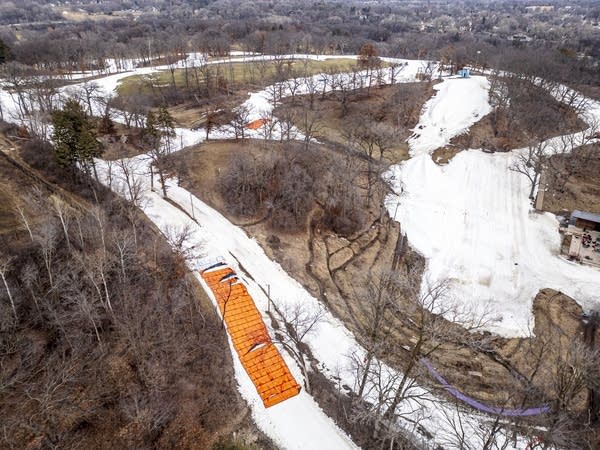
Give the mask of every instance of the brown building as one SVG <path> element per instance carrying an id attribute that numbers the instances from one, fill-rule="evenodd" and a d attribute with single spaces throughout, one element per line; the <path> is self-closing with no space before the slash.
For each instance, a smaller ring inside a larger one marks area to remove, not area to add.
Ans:
<path id="1" fill-rule="evenodd" d="M 600 231 L 600 214 L 576 210 L 571 213 L 569 224 L 585 230 Z"/>

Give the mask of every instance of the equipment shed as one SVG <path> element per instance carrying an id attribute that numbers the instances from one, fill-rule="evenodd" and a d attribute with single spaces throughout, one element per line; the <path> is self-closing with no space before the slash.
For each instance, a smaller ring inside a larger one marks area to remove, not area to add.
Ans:
<path id="1" fill-rule="evenodd" d="M 600 214 L 589 212 L 576 210 L 571 213 L 569 224 L 585 230 L 600 231 Z"/>

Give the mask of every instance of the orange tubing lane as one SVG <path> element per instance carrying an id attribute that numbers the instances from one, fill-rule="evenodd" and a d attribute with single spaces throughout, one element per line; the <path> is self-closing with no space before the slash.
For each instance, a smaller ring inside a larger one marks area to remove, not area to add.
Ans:
<path id="1" fill-rule="evenodd" d="M 200 272 L 202 277 L 213 292 L 235 349 L 245 369 L 256 388 L 266 408 L 288 399 L 298 394 L 301 388 L 294 378 L 278 350 L 273 343 L 263 320 L 245 286 L 237 277 L 234 271 L 223 263 L 218 263 Z"/>

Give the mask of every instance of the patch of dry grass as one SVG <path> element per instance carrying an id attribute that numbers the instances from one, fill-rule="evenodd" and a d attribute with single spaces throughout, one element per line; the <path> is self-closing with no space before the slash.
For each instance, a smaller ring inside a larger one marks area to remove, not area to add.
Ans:
<path id="1" fill-rule="evenodd" d="M 227 62 L 206 66 L 214 77 L 223 77 L 228 83 L 262 85 L 274 79 L 278 66 L 282 66 L 283 72 L 292 76 L 310 76 L 330 70 L 338 72 L 347 72 L 356 66 L 356 60 L 348 58 L 319 61 L 309 60 L 287 60 L 282 62 L 264 61 L 256 61 L 243 63 L 239 62 Z M 117 91 L 120 95 L 143 93 L 152 93 L 151 85 L 162 86 L 172 84 L 174 79 L 176 88 L 185 88 L 191 83 L 195 83 L 193 76 L 194 69 L 175 69 L 173 74 L 168 70 L 148 75 L 136 75 L 124 78 L 118 86 Z"/>

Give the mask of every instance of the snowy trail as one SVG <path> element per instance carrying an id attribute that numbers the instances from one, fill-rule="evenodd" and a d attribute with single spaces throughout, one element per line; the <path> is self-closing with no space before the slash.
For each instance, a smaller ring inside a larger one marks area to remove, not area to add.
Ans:
<path id="1" fill-rule="evenodd" d="M 154 192 L 149 190 L 148 161 L 145 157 L 138 157 L 130 161 L 138 177 L 143 178 L 144 189 L 142 207 L 146 215 L 166 234 L 174 230 L 189 226 L 192 232 L 189 239 L 190 251 L 192 255 L 191 266 L 197 266 L 208 257 L 223 257 L 236 271 L 248 286 L 249 291 L 263 315 L 266 324 L 270 324 L 270 319 L 264 313 L 267 308 L 267 299 L 264 293 L 239 267 L 238 261 L 242 261 L 245 269 L 254 272 L 262 267 L 257 265 L 268 263 L 265 256 L 254 263 L 257 244 L 251 240 L 239 229 L 228 222 L 218 214 L 212 214 L 209 208 L 194 198 L 194 213 L 198 222 L 193 221 L 189 216 Z M 353 449 L 357 448 L 349 437 L 328 417 L 322 411 L 311 396 L 303 389 L 299 395 L 269 408 L 264 407 L 262 401 L 235 352 L 229 337 L 230 346 L 236 378 L 240 392 L 251 408 L 253 417 L 259 428 L 269 436 L 280 446 L 287 449 Z M 191 215 L 190 193 L 176 186 L 172 179 L 169 184 L 169 197 L 179 203 L 189 205 Z M 283 348 L 279 349 L 296 379 L 302 381 L 302 375 L 296 363 Z M 112 167 L 113 189 L 120 192 L 119 173 L 116 167 Z M 108 166 L 106 162 L 99 161 L 98 171 L 107 183 Z M 197 277 L 216 307 L 216 300 L 199 275 Z M 274 279 L 269 281 L 274 288 L 278 279 Z M 263 271 L 268 275 L 268 267 L 264 266 Z"/>
<path id="2" fill-rule="evenodd" d="M 491 111 L 488 99 L 489 83 L 486 77 L 479 76 L 474 76 L 465 79 L 456 77 L 447 78 L 433 87 L 437 92 L 432 98 L 425 103 L 420 118 L 419 122 L 413 131 L 413 136 L 408 140 L 411 158 L 420 154 L 428 154 L 435 150 L 448 144 L 451 138 L 465 132 L 475 123 Z"/>

